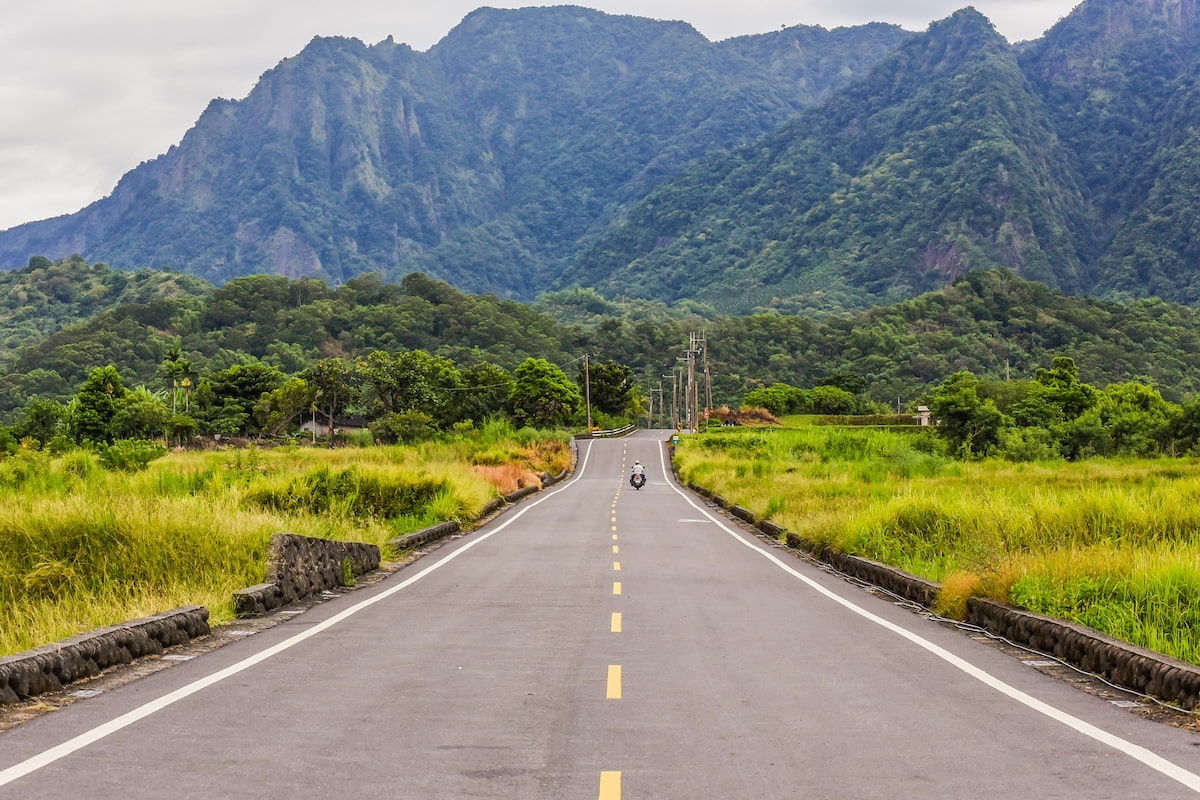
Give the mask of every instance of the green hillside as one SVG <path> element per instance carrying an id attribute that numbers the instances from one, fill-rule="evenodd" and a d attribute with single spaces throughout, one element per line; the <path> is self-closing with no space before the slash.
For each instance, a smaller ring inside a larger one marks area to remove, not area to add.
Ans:
<path id="1" fill-rule="evenodd" d="M 74 394 L 93 368 L 113 364 L 128 385 L 164 389 L 163 362 L 183 360 L 197 379 L 239 365 L 260 364 L 294 375 L 325 358 L 363 359 L 374 352 L 423 351 L 470 369 L 486 362 L 510 371 L 531 356 L 560 364 L 575 378 L 585 351 L 597 362 L 610 360 L 629 367 L 644 392 L 656 387 L 673 368 L 693 331 L 706 336 L 716 403 L 736 405 L 749 390 L 781 383 L 810 388 L 841 374 L 861 386 L 861 400 L 889 407 L 914 401 L 958 369 L 1001 380 L 1008 375 L 1030 375 L 1060 355 L 1073 357 L 1083 381 L 1096 385 L 1136 380 L 1152 384 L 1173 402 L 1200 392 L 1200 311 L 1154 299 L 1117 303 L 1068 296 L 1004 270 L 970 272 L 946 288 L 898 304 L 820 319 L 774 314 L 722 318 L 699 306 L 609 302 L 593 292 L 567 292 L 547 297 L 539 310 L 491 295 L 470 295 L 416 273 L 393 285 L 373 275 L 360 276 L 335 289 L 318 280 L 263 275 L 240 278 L 201 294 L 142 293 L 142 301 L 112 308 L 18 351 L 0 373 L 0 416 L 11 415 L 35 397 L 64 400 Z M 130 277 L 73 261 L 70 270 L 108 275 L 114 285 Z"/>

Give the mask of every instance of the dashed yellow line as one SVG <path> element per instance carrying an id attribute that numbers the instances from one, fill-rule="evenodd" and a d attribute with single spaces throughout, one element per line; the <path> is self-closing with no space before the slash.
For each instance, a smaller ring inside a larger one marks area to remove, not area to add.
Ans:
<path id="1" fill-rule="evenodd" d="M 618 595 L 622 594 L 622 587 L 621 582 L 613 582 L 613 594 Z"/>
<path id="2" fill-rule="evenodd" d="M 607 686 L 607 699 L 616 700 L 622 699 L 622 669 L 620 665 L 611 665 L 608 667 Z"/>
<path id="3" fill-rule="evenodd" d="M 602 771 L 600 777 L 600 782 L 598 800 L 621 800 L 621 781 L 622 773 L 618 771 Z"/>
<path id="4" fill-rule="evenodd" d="M 613 570 L 615 571 L 619 571 L 621 570 L 621 566 L 620 562 L 613 562 Z"/>
<path id="5" fill-rule="evenodd" d="M 614 555 L 619 554 L 619 545 L 613 545 L 612 547 L 612 551 Z"/>
<path id="6" fill-rule="evenodd" d="M 611 618 L 611 633 L 622 633 L 623 620 L 621 612 L 613 612 Z"/>

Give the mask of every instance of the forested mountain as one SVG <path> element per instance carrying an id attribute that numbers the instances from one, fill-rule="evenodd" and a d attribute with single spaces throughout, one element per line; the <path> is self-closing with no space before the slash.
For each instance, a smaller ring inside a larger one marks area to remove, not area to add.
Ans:
<path id="1" fill-rule="evenodd" d="M 1013 47 L 969 7 L 915 35 L 881 24 L 832 31 L 803 27 L 712 43 L 687 25 L 564 7 L 475 11 L 426 54 L 388 40 L 371 46 L 349 39 L 320 39 L 267 73 L 244 101 L 214 101 L 178 147 L 128 173 L 111 195 L 76 214 L 0 232 L 0 264 L 17 267 L 36 254 L 60 258 L 73 253 L 131 269 L 168 265 L 218 284 L 254 272 L 316 277 L 335 287 L 367 271 L 395 280 L 414 270 L 466 289 L 528 300 L 549 289 L 597 288 L 607 297 L 694 303 L 728 314 L 764 310 L 823 315 L 893 303 L 948 285 L 970 270 L 1004 268 L 1062 291 L 1116 299 L 1149 297 L 1200 304 L 1200 207 L 1193 200 L 1200 172 L 1200 0 L 1086 0 L 1041 39 Z"/>
<path id="2" fill-rule="evenodd" d="M 657 386 L 676 365 L 691 332 L 701 331 L 707 340 L 716 402 L 736 405 L 748 390 L 780 383 L 808 388 L 837 375 L 853 375 L 864 399 L 893 406 L 898 399 L 908 404 L 958 370 L 968 369 L 983 377 L 1028 376 L 1060 355 L 1071 356 L 1080 369 L 1080 379 L 1098 386 L 1133 380 L 1148 382 L 1174 402 L 1200 393 L 1200 311 L 1154 299 L 1118 303 L 1068 296 L 1003 270 L 969 272 L 941 290 L 893 305 L 822 319 L 766 313 L 742 318 L 669 313 L 662 305 L 615 303 L 589 291 L 556 293 L 546 305 L 572 324 L 495 295 L 470 295 L 416 273 L 396 285 L 374 275 L 357 276 L 336 289 L 316 279 L 261 275 L 238 278 L 199 294 L 155 288 L 144 279 L 75 261 L 45 269 L 45 274 L 99 275 L 104 285 L 144 283 L 137 302 L 110 308 L 85 322 L 62 329 L 0 364 L 0 422 L 35 400 L 64 400 L 72 396 L 94 368 L 114 365 L 127 385 L 164 389 L 164 363 L 185 364 L 198 379 L 241 365 L 256 365 L 296 376 L 323 359 L 342 358 L 360 362 L 378 350 L 393 354 L 418 350 L 451 360 L 465 370 L 513 369 L 528 357 L 545 358 L 577 376 L 584 353 L 630 367 L 645 391 Z M 22 324 L 0 320 L 0 338 L 9 338 Z"/>
<path id="3" fill-rule="evenodd" d="M 731 312 L 763 307 L 813 312 L 872 306 L 942 285 L 968 269 L 1001 266 L 1067 291 L 1114 297 L 1158 296 L 1190 303 L 1200 302 L 1198 214 L 1191 189 L 1200 177 L 1200 92 L 1200 5 L 1196 0 L 1087 0 L 1037 42 L 1011 49 L 971 8 L 958 13 L 904 44 L 861 80 L 750 146 L 714 156 L 664 185 L 607 232 L 575 263 L 562 280 L 638 296 L 706 299 Z"/>
<path id="4" fill-rule="evenodd" d="M 199 298 L 208 294 L 214 287 L 203 280 L 180 273 L 145 269 L 132 273 L 114 270 L 103 264 L 89 264 L 77 256 L 55 263 L 43 257 L 34 257 L 23 269 L 0 273 L 0 370 L 20 349 L 39 344 L 61 329 L 82 323 L 105 311 L 136 303 L 144 304 L 168 299 Z"/>
<path id="5" fill-rule="evenodd" d="M 1044 109 L 1022 74 L 1011 49 L 980 13 L 966 9 L 903 44 L 865 79 L 840 91 L 832 102 L 804 114 L 753 145 L 707 159 L 705 163 L 659 188 L 623 222 L 603 236 L 564 277 L 565 281 L 643 297 L 699 297 L 732 312 L 772 305 L 809 311 L 873 305 L 935 288 L 974 268 L 1002 265 L 1040 281 L 1077 291 L 1085 284 L 1069 231 L 1087 222 L 1083 203 Z"/>
<path id="6" fill-rule="evenodd" d="M 267 73 L 244 101 L 214 101 L 175 149 L 125 175 L 112 194 L 76 214 L 17 227 L 0 235 L 0 264 L 17 268 L 33 254 L 58 258 L 73 253 L 127 268 L 169 265 L 218 283 L 239 275 L 264 272 L 317 277 L 336 285 L 369 270 L 396 278 L 417 269 L 465 288 L 527 298 L 544 289 L 589 232 L 697 157 L 754 139 L 859 75 L 908 34 L 886 24 L 831 31 L 803 27 L 713 44 L 687 24 L 609 15 L 577 7 L 475 11 L 426 54 L 388 40 L 369 47 L 353 39 L 320 38 Z"/>

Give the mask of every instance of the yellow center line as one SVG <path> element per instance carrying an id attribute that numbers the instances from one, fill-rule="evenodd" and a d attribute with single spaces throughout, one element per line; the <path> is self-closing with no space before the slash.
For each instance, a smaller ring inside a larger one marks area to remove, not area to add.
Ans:
<path id="1" fill-rule="evenodd" d="M 616 531 L 617 529 L 617 528 L 614 524 L 611 528 L 612 531 Z"/>
<path id="2" fill-rule="evenodd" d="M 612 536 L 612 540 L 614 541 L 618 541 L 618 536 L 617 534 L 613 534 Z"/>
<path id="3" fill-rule="evenodd" d="M 620 562 L 613 562 L 613 567 L 614 571 L 619 571 L 621 570 L 621 566 Z"/>
<path id="4" fill-rule="evenodd" d="M 598 800 L 621 800 L 621 781 L 622 773 L 618 771 L 602 771 L 600 777 L 600 782 Z"/>
<path id="5" fill-rule="evenodd" d="M 622 669 L 620 665 L 611 665 L 608 667 L 607 688 L 607 699 L 622 699 Z"/>
<path id="6" fill-rule="evenodd" d="M 621 582 L 613 582 L 613 595 L 622 595 L 622 587 Z"/>
<path id="7" fill-rule="evenodd" d="M 623 625 L 622 615 L 620 612 L 613 612 L 611 616 L 611 633 L 622 633 L 622 623 Z"/>
<path id="8" fill-rule="evenodd" d="M 614 545 L 613 544 L 612 549 L 613 554 L 619 554 L 619 545 Z"/>

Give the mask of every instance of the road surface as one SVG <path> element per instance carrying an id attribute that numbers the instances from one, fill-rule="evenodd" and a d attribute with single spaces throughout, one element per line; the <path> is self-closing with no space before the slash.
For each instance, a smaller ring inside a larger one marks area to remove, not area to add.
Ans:
<path id="1" fill-rule="evenodd" d="M 623 798 L 1193 798 L 1200 795 L 1200 736 L 1136 716 L 1051 678 L 990 647 L 864 592 L 743 531 L 668 480 L 659 436 L 643 432 L 629 439 L 582 442 L 577 475 L 376 584 L 312 607 L 289 622 L 0 733 L 0 798 L 504 798 L 616 800 Z M 650 482 L 636 493 L 624 480 L 635 457 L 647 465 Z"/>

